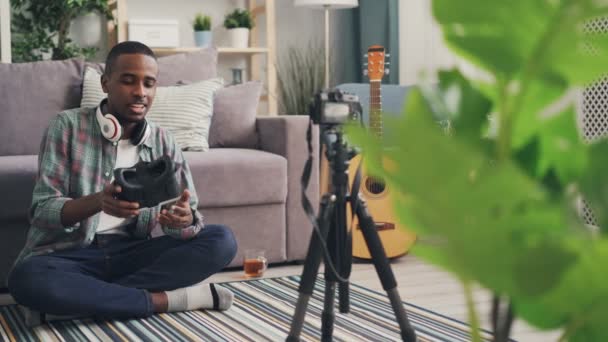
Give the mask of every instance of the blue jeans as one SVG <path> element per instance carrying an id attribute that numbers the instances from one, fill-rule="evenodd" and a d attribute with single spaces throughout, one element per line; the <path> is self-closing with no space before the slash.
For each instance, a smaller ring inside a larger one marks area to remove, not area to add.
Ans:
<path id="1" fill-rule="evenodd" d="M 219 225 L 206 225 L 195 238 L 188 240 L 179 240 L 168 236 L 164 236 L 146 240 L 136 240 L 122 235 L 98 235 L 90 246 L 83 248 L 58 251 L 45 255 L 33 256 L 18 264 L 9 275 L 8 284 L 10 293 L 18 303 L 36 311 L 56 315 L 75 315 L 111 318 L 146 317 L 153 314 L 153 308 L 149 292 L 165 291 L 189 286 L 200 282 L 217 272 L 229 264 L 236 254 L 237 246 L 235 239 L 229 228 Z"/>

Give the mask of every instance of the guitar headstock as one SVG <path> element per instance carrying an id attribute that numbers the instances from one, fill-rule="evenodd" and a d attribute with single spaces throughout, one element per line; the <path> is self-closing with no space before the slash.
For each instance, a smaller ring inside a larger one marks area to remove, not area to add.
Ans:
<path id="1" fill-rule="evenodd" d="M 368 62 L 364 64 L 368 67 L 364 72 L 369 77 L 370 81 L 381 81 L 384 75 L 388 75 L 389 71 L 388 66 L 391 63 L 385 62 L 385 58 L 387 58 L 391 55 L 386 54 L 384 46 L 378 45 L 373 45 L 368 48 L 366 56 Z"/>

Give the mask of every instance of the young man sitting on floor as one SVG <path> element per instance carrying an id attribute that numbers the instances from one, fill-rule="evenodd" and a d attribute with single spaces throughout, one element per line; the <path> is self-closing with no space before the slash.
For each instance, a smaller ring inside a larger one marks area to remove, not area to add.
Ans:
<path id="1" fill-rule="evenodd" d="M 9 276 L 8 287 L 16 301 L 27 308 L 51 315 L 92 316 L 104 318 L 148 317 L 154 313 L 201 309 L 228 310 L 234 297 L 230 291 L 214 284 L 200 283 L 229 264 L 236 254 L 236 241 L 229 228 L 219 225 L 204 225 L 201 214 L 196 210 L 198 202 L 189 167 L 181 151 L 168 132 L 146 121 L 145 117 L 154 99 L 158 69 L 155 55 L 146 45 L 136 42 L 124 42 L 117 45 L 109 52 L 101 82 L 107 97 L 97 108 L 83 108 L 64 111 L 52 120 L 43 138 L 39 155 L 39 172 L 30 212 L 32 224 L 26 244 Z M 177 166 L 178 181 L 184 190 L 171 212 L 154 208 L 140 208 L 137 202 L 127 202 L 115 198 L 123 190 L 112 182 L 113 169 L 132 166 L 141 160 L 150 161 L 168 155 Z M 151 231 L 159 224 L 166 235 L 152 238 Z"/>

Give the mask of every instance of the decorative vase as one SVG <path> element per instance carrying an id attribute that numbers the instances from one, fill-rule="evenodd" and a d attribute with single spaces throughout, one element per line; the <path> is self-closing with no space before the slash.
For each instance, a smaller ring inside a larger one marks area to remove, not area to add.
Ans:
<path id="1" fill-rule="evenodd" d="M 232 76 L 233 80 L 231 84 L 231 85 L 235 85 L 243 83 L 242 82 L 242 73 L 243 69 L 239 68 L 232 68 Z"/>
<path id="2" fill-rule="evenodd" d="M 245 48 L 249 47 L 249 28 L 233 28 L 227 30 L 228 34 L 228 41 L 230 46 L 234 48 Z"/>
<path id="3" fill-rule="evenodd" d="M 97 12 L 84 14 L 73 19 L 70 26 L 70 36 L 76 44 L 85 47 L 99 46 L 102 40 L 102 33 L 103 19 Z"/>
<path id="4" fill-rule="evenodd" d="M 211 45 L 212 43 L 212 32 L 210 31 L 194 31 L 195 46 L 200 47 L 207 47 Z"/>

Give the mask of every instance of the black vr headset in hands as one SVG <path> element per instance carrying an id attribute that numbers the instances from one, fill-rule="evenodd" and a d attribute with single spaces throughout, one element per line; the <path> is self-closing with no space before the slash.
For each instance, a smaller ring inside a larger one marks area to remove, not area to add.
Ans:
<path id="1" fill-rule="evenodd" d="M 181 189 L 176 176 L 177 167 L 171 158 L 167 156 L 163 156 L 155 160 L 149 162 L 141 161 L 129 168 L 119 168 L 114 170 L 114 174 L 115 184 L 121 186 L 122 191 L 115 196 L 121 200 L 139 203 L 140 207 L 154 207 L 158 205 L 165 205 L 172 202 L 176 202 L 181 197 Z"/>

